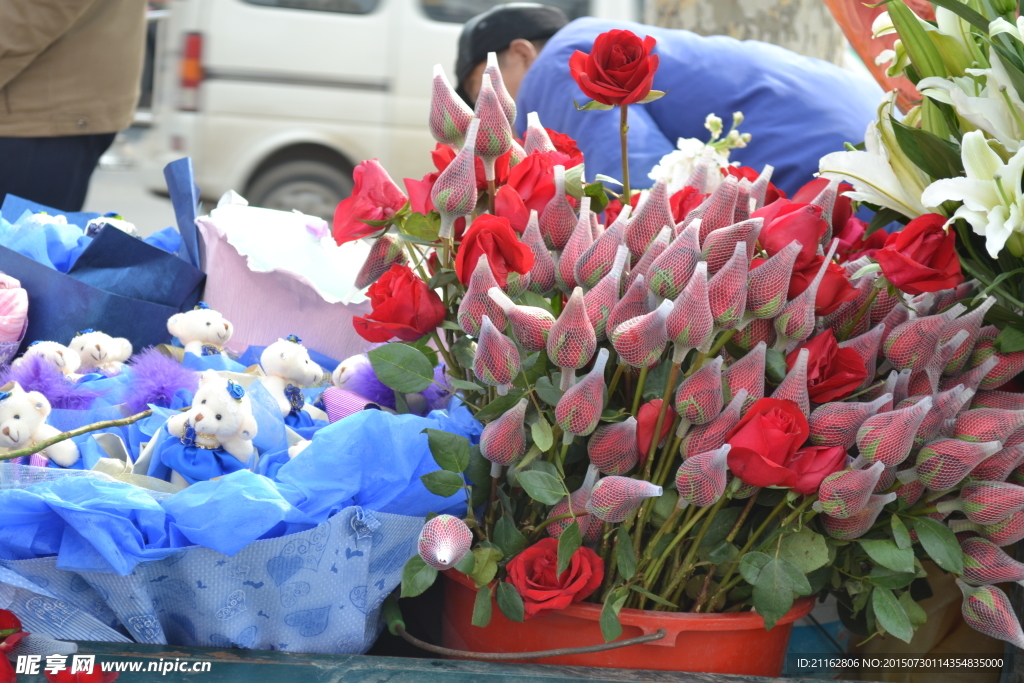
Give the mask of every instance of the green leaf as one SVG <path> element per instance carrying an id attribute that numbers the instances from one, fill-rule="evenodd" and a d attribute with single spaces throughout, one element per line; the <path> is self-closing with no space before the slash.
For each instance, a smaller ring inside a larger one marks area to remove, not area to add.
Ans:
<path id="1" fill-rule="evenodd" d="M 657 100 L 664 96 L 666 93 L 662 91 L 655 90 L 651 90 L 647 96 L 638 103 L 640 104 L 644 104 L 652 102 Z"/>
<path id="2" fill-rule="evenodd" d="M 505 582 L 499 582 L 497 586 L 497 603 L 503 614 L 510 620 L 516 622 L 524 622 L 524 606 L 523 601 L 517 590 L 511 583 Z"/>
<path id="3" fill-rule="evenodd" d="M 782 569 L 790 580 L 793 592 L 798 596 L 803 596 L 810 595 L 812 591 L 810 583 L 807 578 L 801 570 L 791 563 L 781 559 L 776 559 Z"/>
<path id="4" fill-rule="evenodd" d="M 785 377 L 787 370 L 786 356 L 782 351 L 775 349 L 770 349 L 766 352 L 765 365 L 765 374 L 768 380 L 775 385 L 780 384 Z"/>
<path id="5" fill-rule="evenodd" d="M 523 395 L 523 391 L 516 389 L 511 389 L 507 395 L 498 397 L 478 411 L 474 418 L 481 422 L 488 422 L 498 418 L 518 403 Z"/>
<path id="6" fill-rule="evenodd" d="M 560 399 L 563 393 L 559 390 L 557 385 L 553 383 L 551 378 L 546 376 L 538 379 L 535 386 L 537 395 L 546 403 L 551 407 L 555 407 Z"/>
<path id="7" fill-rule="evenodd" d="M 871 571 L 866 578 L 869 582 L 879 586 L 891 589 L 896 589 L 903 588 L 910 585 L 913 581 L 915 577 L 915 573 L 896 572 L 883 566 L 876 566 Z"/>
<path id="8" fill-rule="evenodd" d="M 989 25 L 989 21 L 982 15 L 961 0 L 932 0 L 933 4 L 944 8 L 956 14 L 980 31 L 984 35 L 988 35 Z"/>
<path id="9" fill-rule="evenodd" d="M 449 284 L 453 283 L 457 280 L 457 276 L 454 271 L 446 270 L 441 270 L 431 277 L 428 283 L 428 289 L 432 290 L 441 288 Z M 454 330 L 461 331 L 461 327 L 456 323 L 449 321 L 443 321 L 441 327 Z"/>
<path id="10" fill-rule="evenodd" d="M 778 558 L 792 564 L 805 574 L 809 573 L 827 564 L 829 560 L 828 546 L 824 537 L 805 527 L 801 531 L 784 535 L 780 543 Z"/>
<path id="11" fill-rule="evenodd" d="M 630 585 L 629 588 L 643 595 L 653 602 L 670 608 L 678 611 L 678 605 L 674 604 L 667 600 L 637 585 Z"/>
<path id="12" fill-rule="evenodd" d="M 627 598 L 629 593 L 628 588 L 624 587 L 619 587 L 609 593 L 605 600 L 600 617 L 599 622 L 605 642 L 610 642 L 620 637 L 622 633 L 622 628 L 618 618 L 619 613 Z"/>
<path id="13" fill-rule="evenodd" d="M 963 555 L 954 533 L 950 528 L 936 520 L 926 517 L 916 517 L 913 522 L 914 529 L 923 548 L 939 567 L 954 574 L 961 574 L 963 570 Z"/>
<path id="14" fill-rule="evenodd" d="M 905 611 L 910 621 L 911 626 L 915 631 L 927 622 L 927 615 L 923 608 L 914 601 L 910 591 L 904 591 L 899 598 L 899 602 Z"/>
<path id="15" fill-rule="evenodd" d="M 518 483 L 532 499 L 546 505 L 556 505 L 568 493 L 561 481 L 550 474 L 540 471 L 530 470 L 518 473 L 517 478 Z"/>
<path id="16" fill-rule="evenodd" d="M 535 445 L 542 451 L 547 451 L 553 446 L 553 437 L 551 428 L 543 416 L 539 414 L 538 421 L 531 425 L 531 434 Z"/>
<path id="17" fill-rule="evenodd" d="M 418 350 L 406 344 L 398 343 L 389 343 L 367 352 L 377 379 L 390 388 L 405 393 L 415 393 L 425 390 L 433 381 L 433 368 L 424 354 Z"/>
<path id="18" fill-rule="evenodd" d="M 918 19 L 902 0 L 894 0 L 888 4 L 889 15 L 910 58 L 916 70 L 922 78 L 929 77 L 946 77 L 946 71 L 941 56 Z"/>
<path id="19" fill-rule="evenodd" d="M 477 347 L 477 343 L 471 338 L 467 336 L 461 336 L 451 347 L 451 352 L 460 365 L 466 368 L 472 368 L 474 361 Z"/>
<path id="20" fill-rule="evenodd" d="M 481 504 L 489 498 L 490 482 L 490 471 L 491 463 L 484 458 L 480 452 L 479 445 L 471 446 L 471 457 L 470 464 L 465 473 L 467 480 L 473 484 L 473 499 L 472 503 L 474 507 Z"/>
<path id="21" fill-rule="evenodd" d="M 997 350 L 1003 353 L 1008 353 L 1024 351 L 1024 332 L 1011 327 L 1006 327 L 999 334 L 994 343 Z"/>
<path id="22" fill-rule="evenodd" d="M 708 553 L 708 559 L 715 564 L 721 564 L 733 561 L 739 556 L 739 549 L 735 544 L 727 542 L 723 540 Z"/>
<path id="23" fill-rule="evenodd" d="M 482 393 L 486 391 L 483 387 L 473 382 L 468 381 L 455 378 L 449 376 L 447 380 L 454 388 L 466 391 L 473 391 Z"/>
<path id="24" fill-rule="evenodd" d="M 889 208 L 882 208 L 875 213 L 868 225 L 864 235 L 870 235 L 894 222 L 903 222 L 907 219 L 903 215 Z"/>
<path id="25" fill-rule="evenodd" d="M 609 202 L 609 198 L 602 183 L 593 183 L 584 186 L 584 195 L 591 198 L 590 210 L 595 213 L 599 213 L 603 211 Z"/>
<path id="26" fill-rule="evenodd" d="M 873 592 L 871 601 L 875 617 L 879 625 L 889 633 L 903 641 L 909 643 L 913 636 L 913 628 L 907 613 L 890 589 L 880 587 L 876 587 Z"/>
<path id="27" fill-rule="evenodd" d="M 580 164 L 571 168 L 565 170 L 565 189 L 568 194 L 578 200 L 583 197 L 583 185 L 584 165 Z"/>
<path id="28" fill-rule="evenodd" d="M 534 368 L 541 356 L 541 352 L 538 351 L 527 355 L 521 360 L 521 369 L 525 374 Z"/>
<path id="29" fill-rule="evenodd" d="M 578 111 L 595 110 L 611 110 L 615 105 L 603 104 L 594 100 L 588 102 L 581 106 L 574 99 L 573 102 L 575 107 Z"/>
<path id="30" fill-rule="evenodd" d="M 421 476 L 420 478 L 427 490 L 436 495 L 446 498 L 454 495 L 460 491 L 465 485 L 463 478 L 458 474 L 444 470 L 439 470 Z"/>
<path id="31" fill-rule="evenodd" d="M 794 601 L 794 593 L 792 579 L 782 563 L 770 557 L 768 562 L 763 565 L 758 573 L 752 595 L 753 603 L 758 613 L 764 618 L 767 629 L 771 629 L 779 619 L 791 609 Z"/>
<path id="32" fill-rule="evenodd" d="M 478 589 L 474 604 L 471 624 L 474 626 L 483 628 L 489 625 L 492 614 L 492 588 L 488 585 Z"/>
<path id="33" fill-rule="evenodd" d="M 395 410 L 397 414 L 402 415 L 409 414 L 410 412 L 406 398 L 404 393 L 397 391 L 393 391 L 396 405 Z"/>
<path id="34" fill-rule="evenodd" d="M 475 567 L 472 576 L 478 588 L 487 585 L 494 579 L 498 568 L 497 563 L 502 557 L 501 551 L 493 548 L 485 547 L 478 547 L 472 551 L 475 557 Z"/>
<path id="35" fill-rule="evenodd" d="M 554 314 L 550 301 L 546 298 L 530 290 L 525 290 L 520 296 L 520 298 L 525 306 L 526 305 L 540 308 L 550 313 Z"/>
<path id="36" fill-rule="evenodd" d="M 470 443 L 466 437 L 441 430 L 427 428 L 422 431 L 427 434 L 429 446 L 435 462 L 441 467 L 449 472 L 462 473 L 468 468 L 470 461 Z"/>
<path id="37" fill-rule="evenodd" d="M 626 529 L 620 526 L 616 533 L 616 557 L 618 569 L 623 578 L 627 580 L 632 579 L 636 572 L 636 564 L 637 564 L 631 537 Z"/>
<path id="38" fill-rule="evenodd" d="M 756 584 L 758 578 L 763 567 L 772 559 L 769 555 L 759 552 L 748 552 L 741 558 L 739 568 L 742 576 L 746 582 L 752 585 Z"/>
<path id="39" fill-rule="evenodd" d="M 426 564 L 419 555 L 413 555 L 404 566 L 402 574 L 401 591 L 401 597 L 414 597 L 420 595 L 430 587 L 436 579 L 438 571 Z"/>
<path id="40" fill-rule="evenodd" d="M 900 549 L 893 540 L 885 539 L 858 539 L 859 544 L 873 561 L 882 566 L 899 573 L 914 573 L 914 554 L 912 548 Z"/>
<path id="41" fill-rule="evenodd" d="M 528 544 L 526 537 L 522 534 L 508 515 L 503 515 L 496 524 L 493 533 L 493 542 L 500 547 L 505 558 L 510 558 L 524 549 Z"/>
<path id="42" fill-rule="evenodd" d="M 709 549 L 714 547 L 727 537 L 742 511 L 739 507 L 730 507 L 719 510 L 717 514 L 712 518 L 708 529 L 700 543 L 700 547 Z"/>
<path id="43" fill-rule="evenodd" d="M 439 239 L 439 235 L 440 220 L 432 221 L 429 216 L 418 213 L 411 213 L 399 227 L 401 232 L 433 243 Z"/>
<path id="44" fill-rule="evenodd" d="M 575 553 L 582 546 L 582 537 L 579 526 L 578 521 L 574 519 L 559 536 L 557 550 L 557 562 L 556 579 L 560 579 L 562 575 L 568 568 Z"/>
<path id="45" fill-rule="evenodd" d="M 464 554 L 463 558 L 453 567 L 459 572 L 467 576 L 472 576 L 475 569 L 475 555 L 471 552 Z"/>
<path id="46" fill-rule="evenodd" d="M 891 516 L 891 526 L 895 542 L 898 548 L 903 549 L 907 549 L 912 547 L 912 539 L 905 525 L 897 515 Z"/>
<path id="47" fill-rule="evenodd" d="M 380 220 L 364 219 L 360 221 L 372 227 L 383 227 L 388 225 L 393 221 L 390 219 Z"/>
<path id="48" fill-rule="evenodd" d="M 958 146 L 940 138 L 933 133 L 922 129 L 909 127 L 891 118 L 895 137 L 900 147 L 911 162 L 934 179 L 957 177 L 965 173 Z"/>

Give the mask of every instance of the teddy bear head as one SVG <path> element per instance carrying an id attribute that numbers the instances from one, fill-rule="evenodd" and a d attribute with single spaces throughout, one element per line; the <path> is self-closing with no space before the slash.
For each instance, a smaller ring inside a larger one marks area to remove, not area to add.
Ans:
<path id="1" fill-rule="evenodd" d="M 318 384 L 324 375 L 321 367 L 310 359 L 307 349 L 301 345 L 301 340 L 293 334 L 285 339 L 280 339 L 267 347 L 261 354 L 260 363 L 265 373 L 269 376 L 278 376 L 297 386 L 306 387 Z"/>
<path id="2" fill-rule="evenodd" d="M 36 391 L 25 392 L 16 381 L 0 387 L 0 447 L 12 449 L 26 446 L 29 440 L 46 420 L 51 411 L 51 405 L 44 395 Z"/>
<path id="3" fill-rule="evenodd" d="M 59 343 L 50 341 L 38 341 L 30 345 L 21 358 L 14 361 L 13 365 L 16 367 L 29 358 L 35 356 L 41 357 L 58 370 L 66 374 L 76 373 L 81 365 L 81 359 L 77 352 Z"/>
<path id="4" fill-rule="evenodd" d="M 253 415 L 250 400 L 242 386 L 230 380 L 220 377 L 215 371 L 207 370 L 201 374 L 199 386 L 194 396 L 193 404 L 187 413 L 187 421 L 198 433 L 214 437 L 221 441 L 232 437 L 250 441 L 257 435 L 257 423 Z"/>
<path id="5" fill-rule="evenodd" d="M 112 362 L 124 362 L 128 360 L 133 351 L 131 343 L 126 338 L 116 338 L 99 331 L 88 329 L 80 332 L 70 341 L 69 348 L 78 353 L 83 367 L 90 368 L 99 367 Z"/>
<path id="6" fill-rule="evenodd" d="M 169 332 L 184 344 L 195 342 L 221 347 L 228 342 L 233 333 L 233 325 L 228 321 L 217 311 L 210 308 L 201 301 L 199 305 L 193 310 L 175 314 L 168 319 L 167 327 Z"/>

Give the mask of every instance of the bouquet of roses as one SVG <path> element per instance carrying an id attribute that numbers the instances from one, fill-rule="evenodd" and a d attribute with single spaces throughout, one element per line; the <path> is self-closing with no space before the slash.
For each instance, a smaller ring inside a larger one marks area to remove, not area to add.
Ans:
<path id="1" fill-rule="evenodd" d="M 789 199 L 771 184 L 771 166 L 759 172 L 728 165 L 729 151 L 749 138 L 710 116 L 711 142 L 683 141 L 690 151 L 665 158 L 651 191 L 614 193 L 601 183 L 585 183 L 583 159 L 571 139 L 543 128 L 534 114 L 521 143 L 510 129 L 516 110 L 493 63 L 486 71 L 475 112 L 461 102 L 440 70 L 435 72 L 430 126 L 439 144 L 433 155 L 438 172 L 406 183 L 408 197 L 374 160 L 356 170 L 356 193 L 340 205 L 333 224 L 338 241 L 373 235 L 374 247 L 360 274 L 374 309 L 354 325 L 367 340 L 385 343 L 368 354 L 379 379 L 401 396 L 438 383 L 451 385 L 485 426 L 479 444 L 436 430 L 425 435 L 439 468 L 421 479 L 437 495 L 466 495 L 467 517 L 435 516 L 425 522 L 417 554 L 404 568 L 402 596 L 419 595 L 441 571 L 461 572 L 479 587 L 472 623 L 487 626 L 494 600 L 508 619 L 520 621 L 585 600 L 603 604 L 601 626 L 607 641 L 619 637 L 622 608 L 701 612 L 757 611 L 770 629 L 802 596 L 836 594 L 844 623 L 865 637 L 885 632 L 907 641 L 926 618 L 909 590 L 928 559 L 963 579 L 967 621 L 985 632 L 1024 644 L 1024 636 L 996 582 L 1024 579 L 1024 569 L 999 548 L 1024 537 L 1024 485 L 1024 445 L 1024 396 L 996 390 L 1019 369 L 994 348 L 995 332 L 982 324 L 994 301 L 962 276 L 940 221 L 926 215 L 891 237 L 868 233 L 838 181 L 814 180 Z M 591 55 L 576 53 L 570 67 L 592 108 L 621 106 L 625 152 L 626 106 L 652 98 L 653 40 L 616 30 L 600 36 Z"/>

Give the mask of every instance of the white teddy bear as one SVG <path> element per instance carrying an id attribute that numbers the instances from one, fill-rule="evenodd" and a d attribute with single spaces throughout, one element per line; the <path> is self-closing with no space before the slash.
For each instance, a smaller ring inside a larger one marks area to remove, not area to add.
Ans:
<path id="1" fill-rule="evenodd" d="M 300 388 L 313 386 L 319 383 L 323 377 L 324 371 L 318 364 L 312 361 L 306 348 L 301 345 L 301 339 L 294 335 L 290 335 L 285 339 L 280 339 L 267 347 L 261 354 L 260 364 L 266 376 L 261 382 L 277 401 L 283 417 L 303 409 L 304 401 Z"/>
<path id="2" fill-rule="evenodd" d="M 124 338 L 116 338 L 96 330 L 87 329 L 78 333 L 70 342 L 69 348 L 80 355 L 81 367 L 88 371 L 96 371 L 111 375 L 120 375 L 124 363 L 129 359 L 133 351 L 130 341 Z"/>
<path id="3" fill-rule="evenodd" d="M 77 352 L 57 342 L 49 341 L 37 341 L 30 345 L 21 357 L 13 361 L 12 365 L 17 368 L 28 359 L 35 356 L 39 356 L 70 379 L 77 380 L 80 376 L 77 372 L 81 365 L 81 359 Z"/>
<path id="4" fill-rule="evenodd" d="M 201 374 L 199 386 L 195 394 L 191 408 L 186 412 L 171 417 L 166 424 L 168 433 L 182 440 L 185 444 L 208 450 L 222 449 L 246 466 L 249 462 L 254 451 L 252 440 L 257 434 L 257 425 L 249 398 L 239 384 L 221 377 L 216 371 L 208 370 Z M 188 480 L 177 471 L 173 471 L 171 481 L 180 484 L 189 484 Z"/>
<path id="5" fill-rule="evenodd" d="M 17 382 L 4 387 L 5 391 L 0 391 L 0 452 L 5 453 L 38 444 L 61 433 L 58 429 L 45 423 L 51 411 L 51 405 L 43 394 L 35 391 L 25 392 Z M 79 448 L 72 440 L 68 439 L 50 446 L 37 454 L 66 468 L 74 465 L 80 458 Z"/>
<path id="6" fill-rule="evenodd" d="M 199 302 L 195 309 L 171 316 L 168 320 L 167 326 L 169 333 L 178 338 L 184 346 L 184 351 L 198 356 L 220 354 L 233 333 L 233 325 L 218 312 L 212 309 L 204 302 Z"/>

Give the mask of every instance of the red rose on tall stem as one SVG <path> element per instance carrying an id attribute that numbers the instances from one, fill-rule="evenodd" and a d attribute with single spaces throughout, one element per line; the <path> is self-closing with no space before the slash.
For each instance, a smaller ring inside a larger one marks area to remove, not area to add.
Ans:
<path id="1" fill-rule="evenodd" d="M 524 615 L 527 619 L 550 612 L 561 610 L 588 597 L 601 586 L 604 576 L 603 560 L 592 550 L 584 546 L 576 550 L 571 559 L 568 567 L 561 576 L 557 576 L 557 559 L 558 539 L 545 538 L 524 550 L 507 564 L 508 580 L 522 597 L 524 605 Z"/>
<path id="2" fill-rule="evenodd" d="M 415 341 L 435 330 L 445 318 L 446 310 L 439 296 L 407 266 L 396 264 L 371 286 L 367 292 L 372 308 L 368 315 L 353 318 L 353 325 L 357 333 L 368 341 L 377 343 L 386 342 L 396 337 L 403 341 Z"/>
<path id="3" fill-rule="evenodd" d="M 726 435 L 726 442 L 732 446 L 728 456 L 728 468 L 745 483 L 758 487 L 773 486 L 793 487 L 797 481 L 797 474 L 785 466 L 808 439 L 809 431 L 807 419 L 796 403 L 786 400 L 763 398 L 754 403 L 743 418 Z"/>
<path id="4" fill-rule="evenodd" d="M 475 219 L 464 236 L 456 258 L 455 269 L 460 282 L 468 284 L 480 256 L 486 253 L 490 268 L 499 286 L 505 286 L 509 272 L 528 273 L 533 267 L 534 255 L 529 246 L 521 242 L 508 219 L 483 213 Z"/>
<path id="5" fill-rule="evenodd" d="M 787 370 L 792 368 L 796 363 L 800 349 L 806 348 L 809 352 L 808 365 L 808 391 L 810 400 L 816 403 L 824 403 L 842 400 L 850 395 L 863 384 L 867 376 L 865 364 L 857 352 L 852 349 L 840 349 L 831 328 L 800 345 L 787 356 Z"/>
<path id="6" fill-rule="evenodd" d="M 341 201 L 336 208 L 333 223 L 333 237 L 339 245 L 362 238 L 381 229 L 367 224 L 365 220 L 384 220 L 389 219 L 404 206 L 407 198 L 376 159 L 360 162 L 353 172 L 354 187 L 351 196 Z"/>
<path id="7" fill-rule="evenodd" d="M 623 106 L 640 102 L 650 93 L 654 76 L 660 59 L 652 51 L 656 44 L 655 38 L 648 36 L 642 39 L 629 30 L 614 29 L 597 36 L 590 55 L 577 50 L 570 59 L 569 65 L 571 75 L 585 95 L 604 105 Z"/>
<path id="8" fill-rule="evenodd" d="M 875 257 L 888 281 L 902 291 L 914 295 L 952 288 L 962 283 L 964 279 L 955 250 L 956 234 L 943 228 L 948 218 L 937 214 L 925 214 L 913 220 L 901 231 L 889 235 L 883 248 L 876 252 Z"/>

